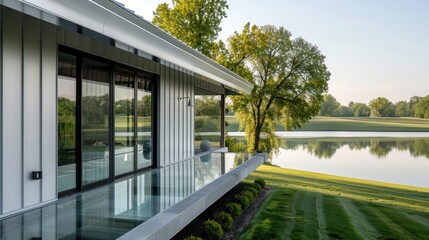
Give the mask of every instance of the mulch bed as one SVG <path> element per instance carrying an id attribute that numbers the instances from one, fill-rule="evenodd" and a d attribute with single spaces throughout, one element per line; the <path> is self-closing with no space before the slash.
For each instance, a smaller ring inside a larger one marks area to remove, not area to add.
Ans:
<path id="1" fill-rule="evenodd" d="M 248 184 L 244 183 L 240 183 L 231 190 L 196 218 L 174 237 L 172 238 L 176 240 L 181 240 L 187 237 L 192 235 L 196 236 L 200 235 L 200 229 L 201 223 L 207 220 L 212 218 L 217 213 L 223 211 L 226 204 L 231 202 L 235 202 L 234 196 L 239 193 L 243 190 L 250 186 Z M 265 187 L 261 192 L 257 198 L 250 204 L 234 222 L 232 229 L 224 233 L 223 239 L 236 239 L 242 231 L 246 229 L 249 225 L 253 217 L 256 213 L 263 202 L 265 200 L 272 190 L 270 187 Z"/>

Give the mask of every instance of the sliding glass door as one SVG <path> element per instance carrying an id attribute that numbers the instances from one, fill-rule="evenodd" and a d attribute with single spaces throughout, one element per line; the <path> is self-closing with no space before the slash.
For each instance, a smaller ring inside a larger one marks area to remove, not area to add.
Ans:
<path id="1" fill-rule="evenodd" d="M 151 91 L 152 85 L 147 76 L 124 70 L 115 72 L 115 98 L 114 109 L 115 113 L 114 117 L 115 121 L 115 174 L 116 176 L 137 170 L 138 169 L 149 167 L 152 165 L 152 96 Z"/>
<path id="2" fill-rule="evenodd" d="M 63 192 L 69 190 L 76 189 L 77 158 L 76 151 L 77 144 L 76 133 L 76 71 L 76 57 L 72 55 L 59 52 L 58 71 L 58 98 L 57 103 L 58 113 L 58 166 L 58 191 Z"/>
<path id="3" fill-rule="evenodd" d="M 136 79 L 137 83 L 137 144 L 137 168 L 139 169 L 148 167 L 152 165 L 153 159 L 153 154 L 152 123 L 153 119 L 152 112 L 152 82 L 142 75 L 138 75 Z"/>
<path id="4" fill-rule="evenodd" d="M 97 185 L 102 182 L 113 181 L 116 176 L 132 173 L 140 169 L 153 166 L 152 105 L 152 99 L 153 75 L 115 67 L 115 64 L 82 56 L 78 53 L 74 54 L 60 51 L 58 59 L 58 192 L 64 195 Z"/>
<path id="5" fill-rule="evenodd" d="M 82 141 L 82 184 L 85 185 L 109 178 L 109 171 L 110 167 L 109 162 L 110 153 L 109 146 L 109 114 L 111 109 L 110 104 L 110 88 L 109 84 L 111 78 L 108 64 L 83 58 L 82 65 L 82 89 L 81 108 L 82 120 L 81 125 Z"/>
<path id="6" fill-rule="evenodd" d="M 135 84 L 134 73 L 121 73 L 115 72 L 115 105 L 114 103 L 115 119 L 115 175 L 119 175 L 133 171 L 134 171 L 135 153 L 135 90 L 134 86 Z"/>

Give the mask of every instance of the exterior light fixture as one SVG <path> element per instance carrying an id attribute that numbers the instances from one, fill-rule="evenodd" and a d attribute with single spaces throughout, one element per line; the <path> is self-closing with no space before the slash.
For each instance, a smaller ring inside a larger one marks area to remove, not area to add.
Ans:
<path id="1" fill-rule="evenodd" d="M 186 104 L 190 107 L 193 107 L 194 105 L 194 103 L 190 97 L 178 97 L 178 101 L 184 100 L 185 99 L 189 99 L 188 102 L 188 104 Z"/>

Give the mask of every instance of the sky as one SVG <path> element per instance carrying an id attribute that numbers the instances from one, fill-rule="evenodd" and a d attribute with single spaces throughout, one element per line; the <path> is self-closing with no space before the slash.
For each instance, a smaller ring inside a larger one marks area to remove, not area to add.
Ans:
<path id="1" fill-rule="evenodd" d="M 366 103 L 377 97 L 385 97 L 394 103 L 401 100 L 408 100 L 413 96 L 429 96 L 429 1 L 423 0 L 272 0 L 228 0 L 227 16 L 222 23 L 219 38 L 225 40 L 236 31 L 240 33 L 246 22 L 258 25 L 267 25 L 282 26 L 291 31 L 293 37 L 301 37 L 317 46 L 326 58 L 325 62 L 331 74 L 328 93 L 333 95 L 342 105 L 347 105 L 350 101 Z M 166 2 L 171 5 L 171 1 L 161 0 L 118 0 L 138 14 L 150 21 L 158 4 Z"/>

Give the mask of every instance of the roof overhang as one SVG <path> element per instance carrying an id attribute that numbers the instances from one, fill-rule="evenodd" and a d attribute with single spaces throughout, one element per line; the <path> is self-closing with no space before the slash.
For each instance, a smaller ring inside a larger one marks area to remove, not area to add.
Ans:
<path id="1" fill-rule="evenodd" d="M 176 64 L 221 84 L 246 94 L 250 94 L 253 88 L 252 84 L 236 74 L 229 70 L 158 28 L 114 3 L 110 1 L 102 0 L 19 0 L 30 5 L 56 16 L 85 27 L 99 33 L 160 58 Z"/>

